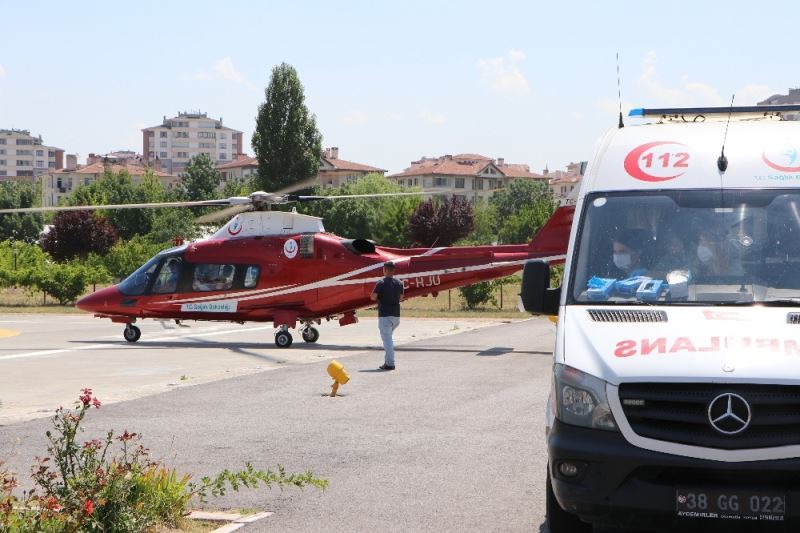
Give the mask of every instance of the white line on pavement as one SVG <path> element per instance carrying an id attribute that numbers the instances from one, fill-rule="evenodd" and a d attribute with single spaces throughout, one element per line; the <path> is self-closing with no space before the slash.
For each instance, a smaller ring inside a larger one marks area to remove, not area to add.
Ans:
<path id="1" fill-rule="evenodd" d="M 71 348 L 58 349 L 30 352 L 5 356 L 0 356 L 0 362 L 8 360 L 37 357 L 60 354 L 89 350 L 119 347 L 119 343 L 113 344 L 87 345 Z M 222 335 L 233 333 L 251 332 L 267 330 L 275 330 L 271 325 L 251 328 L 242 328 L 202 333 L 197 333 L 182 335 L 172 335 L 148 339 L 148 341 L 161 341 L 197 337 L 206 337 Z M 146 342 L 140 345 L 131 345 L 130 348 L 158 348 L 154 346 L 149 346 Z"/>

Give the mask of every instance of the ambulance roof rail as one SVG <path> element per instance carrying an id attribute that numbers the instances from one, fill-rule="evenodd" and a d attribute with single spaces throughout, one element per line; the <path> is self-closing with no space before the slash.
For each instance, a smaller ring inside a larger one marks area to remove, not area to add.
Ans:
<path id="1" fill-rule="evenodd" d="M 800 105 L 787 105 L 744 106 L 724 107 L 699 107 L 677 108 L 656 108 L 652 109 L 642 108 L 630 109 L 629 117 L 657 117 L 663 119 L 677 119 L 687 121 L 701 121 L 707 117 L 716 119 L 725 118 L 729 115 L 742 117 L 748 114 L 750 118 L 779 118 L 785 113 L 800 113 Z"/>

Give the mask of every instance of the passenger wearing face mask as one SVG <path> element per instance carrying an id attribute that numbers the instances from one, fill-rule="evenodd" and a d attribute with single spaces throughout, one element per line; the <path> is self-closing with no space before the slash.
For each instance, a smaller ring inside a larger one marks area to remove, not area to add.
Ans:
<path id="1" fill-rule="evenodd" d="M 741 263 L 727 244 L 727 242 L 721 235 L 717 235 L 711 231 L 705 230 L 700 232 L 698 239 L 696 250 L 697 261 L 696 270 L 699 275 L 708 277 L 727 276 L 740 276 L 745 274 Z"/>
<path id="2" fill-rule="evenodd" d="M 647 231 L 642 229 L 624 229 L 613 240 L 613 263 L 619 271 L 617 278 L 625 278 L 647 275 L 648 269 L 643 263 L 642 254 L 650 239 Z"/>

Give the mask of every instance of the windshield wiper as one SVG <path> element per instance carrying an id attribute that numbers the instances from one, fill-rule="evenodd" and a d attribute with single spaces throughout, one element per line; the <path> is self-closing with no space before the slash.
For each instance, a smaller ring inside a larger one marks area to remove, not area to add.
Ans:
<path id="1" fill-rule="evenodd" d="M 766 300 L 756 303 L 762 304 L 767 306 L 784 307 L 800 307 L 800 298 L 786 298 L 782 299 Z"/>

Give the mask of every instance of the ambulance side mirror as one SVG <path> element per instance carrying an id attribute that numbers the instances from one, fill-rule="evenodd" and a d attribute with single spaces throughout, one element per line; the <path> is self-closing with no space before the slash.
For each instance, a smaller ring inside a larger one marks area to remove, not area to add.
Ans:
<path id="1" fill-rule="evenodd" d="M 557 315 L 560 299 L 561 287 L 550 288 L 550 271 L 548 263 L 540 260 L 531 260 L 524 265 L 520 297 L 524 310 L 533 314 Z"/>

